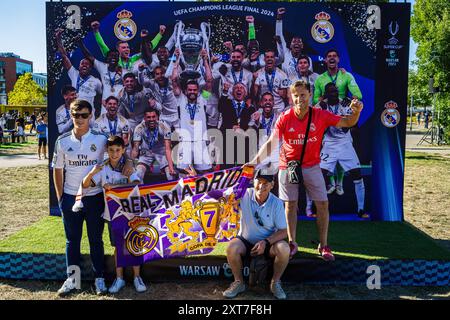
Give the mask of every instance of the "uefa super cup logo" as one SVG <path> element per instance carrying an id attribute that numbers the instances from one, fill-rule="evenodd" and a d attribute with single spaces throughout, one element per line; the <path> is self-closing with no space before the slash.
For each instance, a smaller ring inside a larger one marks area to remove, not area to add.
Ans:
<path id="1" fill-rule="evenodd" d="M 128 250 L 132 255 L 137 257 L 142 256 L 150 252 L 155 247 L 158 242 L 159 238 L 159 234 L 155 227 L 149 224 L 150 218 L 145 218 L 135 217 L 128 223 L 131 229 L 130 229 L 125 238 L 126 240 L 126 246 Z"/>

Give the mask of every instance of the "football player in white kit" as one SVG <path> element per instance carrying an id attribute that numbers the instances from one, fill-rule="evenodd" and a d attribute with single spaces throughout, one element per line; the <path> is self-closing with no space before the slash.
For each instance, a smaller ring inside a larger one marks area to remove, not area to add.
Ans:
<path id="1" fill-rule="evenodd" d="M 126 146 L 128 145 L 130 136 L 130 128 L 128 120 L 122 116 L 118 114 L 118 107 L 119 101 L 115 96 L 111 96 L 105 99 L 107 113 L 103 114 L 95 121 L 94 130 L 102 133 L 108 136 L 120 136 L 124 141 Z"/>
<path id="2" fill-rule="evenodd" d="M 274 110 L 274 99 L 273 94 L 269 92 L 265 92 L 262 96 L 260 102 L 260 109 L 253 114 L 248 125 L 259 131 L 258 138 L 258 149 L 260 149 L 270 136 L 280 113 Z M 268 157 L 258 165 L 257 169 L 261 169 L 268 174 L 273 175 L 279 170 L 279 148 L 274 147 L 270 157 Z"/>
<path id="3" fill-rule="evenodd" d="M 324 172 L 326 177 L 333 175 L 337 164 L 339 164 L 352 180 L 354 184 L 358 208 L 358 215 L 361 219 L 370 217 L 364 212 L 365 190 L 363 179 L 361 175 L 360 162 L 353 145 L 353 141 L 350 130 L 343 128 L 329 127 L 324 136 L 321 154 L 321 160 L 320 167 Z M 344 105 L 338 96 L 338 88 L 332 83 L 325 85 L 325 93 L 322 107 L 334 114 L 342 116 L 346 116 L 352 113 L 351 109 L 349 105 Z"/>
<path id="4" fill-rule="evenodd" d="M 64 104 L 57 108 L 56 113 L 56 122 L 59 134 L 63 134 L 73 129 L 73 121 L 70 115 L 70 105 L 77 97 L 76 89 L 70 85 L 66 85 L 62 88 L 61 93 L 64 100 Z"/>
<path id="5" fill-rule="evenodd" d="M 153 69 L 154 78 L 152 79 L 144 76 L 143 68 L 139 68 L 138 75 L 139 83 L 152 92 L 152 94 L 155 98 L 162 106 L 162 108 L 160 116 L 160 120 L 166 122 L 172 130 L 177 127 L 179 127 L 179 120 L 177 106 L 177 99 L 174 94 L 173 87 L 171 79 L 165 77 L 165 67 L 158 66 Z"/>
<path id="6" fill-rule="evenodd" d="M 303 50 L 303 42 L 302 37 L 294 36 L 291 41 L 290 46 L 288 49 L 283 33 L 283 22 L 282 18 L 287 9 L 284 8 L 280 8 L 277 10 L 276 31 L 276 36 L 280 38 L 280 43 L 277 42 L 278 52 L 283 52 L 284 56 L 283 62 L 280 68 L 286 73 L 289 78 L 296 76 L 297 72 L 297 66 L 300 55 L 304 55 Z M 313 71 L 312 65 L 312 61 L 308 56 L 309 67 L 308 67 L 310 71 Z M 293 84 L 296 81 L 292 81 Z"/>
<path id="7" fill-rule="evenodd" d="M 175 172 L 172 158 L 171 141 L 171 131 L 167 124 L 162 121 L 159 121 L 159 111 L 155 109 L 147 109 L 144 113 L 144 120 L 135 128 L 133 136 L 133 146 L 131 154 L 131 159 L 138 159 L 137 170 L 138 175 L 142 181 L 148 169 L 152 170 L 154 162 L 157 161 L 159 165 L 160 170 L 166 174 L 167 181 L 175 179 L 176 172 Z"/>
<path id="8" fill-rule="evenodd" d="M 180 127 L 176 130 L 176 134 L 180 142 L 177 147 L 177 167 L 180 171 L 181 176 L 189 174 L 187 170 L 191 166 L 200 174 L 211 169 L 212 164 L 208 148 L 209 138 L 207 135 L 207 125 L 208 119 L 207 110 L 208 100 L 212 85 L 212 75 L 206 50 L 202 49 L 201 56 L 204 64 L 205 72 L 205 86 L 200 94 L 199 85 L 194 79 L 187 80 L 186 87 L 183 94 L 178 81 L 178 66 L 180 58 L 180 52 L 177 48 L 175 52 L 176 59 L 172 73 L 172 81 L 174 93 L 178 100 L 178 109 L 180 121 Z"/>
<path id="9" fill-rule="evenodd" d="M 285 99 L 287 102 L 287 93 L 289 86 L 289 80 L 284 72 L 280 69 L 276 67 L 275 60 L 275 50 L 268 50 L 264 53 L 265 67 L 256 72 L 256 77 L 253 88 L 253 95 L 255 99 L 259 100 L 263 92 L 269 92 L 273 94 L 274 98 L 274 109 L 278 112 L 283 112 L 285 109 Z"/>
<path id="10" fill-rule="evenodd" d="M 118 64 L 119 60 L 119 51 L 115 49 L 110 50 L 106 55 L 106 63 L 98 60 L 93 56 L 84 44 L 80 38 L 79 45 L 84 55 L 84 57 L 90 61 L 98 72 L 99 73 L 103 88 L 102 89 L 102 109 L 101 114 L 106 113 L 106 99 L 111 96 L 118 97 L 120 92 L 123 88 L 122 74 L 123 70 Z"/>
<path id="11" fill-rule="evenodd" d="M 93 108 L 93 112 L 95 112 L 94 107 L 94 101 L 97 95 L 102 95 L 102 85 L 101 81 L 97 78 L 91 75 L 92 66 L 92 62 L 88 59 L 82 59 L 79 64 L 79 70 L 76 69 L 72 64 L 64 47 L 63 46 L 61 37 L 63 30 L 59 28 L 56 32 L 56 40 L 58 48 L 58 51 L 61 55 L 63 59 L 63 64 L 65 69 L 66 69 L 72 85 L 76 90 L 78 99 L 82 99 L 88 101 Z M 95 117 L 91 119 L 92 126 L 96 118 Z"/>

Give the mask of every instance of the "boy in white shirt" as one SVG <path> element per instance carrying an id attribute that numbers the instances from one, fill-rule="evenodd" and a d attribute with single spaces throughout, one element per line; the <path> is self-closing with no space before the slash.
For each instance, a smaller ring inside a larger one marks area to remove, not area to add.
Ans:
<path id="1" fill-rule="evenodd" d="M 83 188 L 87 188 L 101 185 L 106 191 L 114 187 L 131 184 L 139 184 L 141 181 L 136 171 L 129 176 L 124 175 L 122 172 L 126 159 L 125 154 L 126 149 L 124 140 L 118 136 L 110 136 L 107 141 L 106 147 L 109 158 L 104 163 L 97 165 L 87 174 L 83 180 Z M 116 267 L 116 274 L 117 276 L 113 284 L 109 289 L 109 293 L 117 293 L 125 286 L 125 282 L 123 279 L 123 267 Z M 133 266 L 134 280 L 134 285 L 138 293 L 145 292 L 147 289 L 140 275 L 140 266 Z M 110 223 L 111 218 L 107 209 L 102 217 L 109 222 L 108 223 L 111 245 L 115 247 L 115 242 Z M 116 258 L 117 251 L 116 247 L 115 254 Z"/>

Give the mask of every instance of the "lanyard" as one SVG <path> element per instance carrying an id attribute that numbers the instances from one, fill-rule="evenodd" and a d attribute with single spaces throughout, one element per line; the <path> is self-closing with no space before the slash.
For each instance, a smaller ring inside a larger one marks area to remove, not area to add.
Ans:
<path id="1" fill-rule="evenodd" d="M 108 118 L 108 123 L 110 131 L 110 135 L 116 135 L 118 122 L 117 118 L 113 121 L 114 123 L 114 127 L 112 126 L 110 121 L 109 120 Z"/>
<path id="2" fill-rule="evenodd" d="M 79 76 L 81 75 L 78 75 L 77 82 L 76 92 L 78 93 L 80 88 L 90 79 L 90 76 L 86 77 L 86 79 L 83 79 Z"/>
<path id="3" fill-rule="evenodd" d="M 202 66 L 200 66 L 200 69 L 203 79 L 206 79 L 205 72 L 205 68 Z"/>
<path id="4" fill-rule="evenodd" d="M 154 128 L 156 129 L 153 129 L 153 133 L 151 136 L 150 131 L 148 128 L 146 131 L 147 138 L 149 146 L 149 150 L 150 148 L 151 150 L 157 141 L 158 132 L 158 128 Z"/>
<path id="5" fill-rule="evenodd" d="M 273 85 L 276 72 L 276 70 L 273 70 L 271 75 L 271 79 L 269 79 L 269 77 L 267 73 L 268 72 L 265 72 L 265 76 L 267 83 L 269 91 L 270 92 L 272 93 L 273 91 Z"/>
<path id="6" fill-rule="evenodd" d="M 240 70 L 239 79 L 237 79 L 234 71 L 232 70 L 231 69 L 231 73 L 232 75 L 234 80 L 234 84 L 239 83 L 241 83 L 243 78 L 243 69 Z"/>
<path id="7" fill-rule="evenodd" d="M 164 98 L 167 96 L 168 90 L 168 86 L 162 87 L 163 88 L 159 87 L 159 83 L 158 86 L 160 89 L 160 91 Z"/>
<path id="8" fill-rule="evenodd" d="M 70 120 L 70 113 L 68 109 L 66 107 L 65 109 L 66 115 L 66 119 L 69 120 Z"/>
<path id="9" fill-rule="evenodd" d="M 332 83 L 336 85 L 336 84 L 338 77 L 339 71 L 337 72 L 335 77 L 333 80 L 333 78 L 327 70 L 327 73 L 329 77 L 330 78 Z"/>
<path id="10" fill-rule="evenodd" d="M 266 116 L 262 115 L 261 124 L 264 129 L 266 129 L 266 135 L 269 136 L 270 136 L 272 124 L 274 118 L 274 114 L 272 114 L 269 121 L 266 123 L 265 117 Z"/>
<path id="11" fill-rule="evenodd" d="M 133 112 L 134 114 L 134 106 L 135 104 L 134 95 L 128 95 L 129 104 L 129 108 L 132 114 Z"/>
<path id="12" fill-rule="evenodd" d="M 110 82 L 111 88 L 113 88 L 116 83 L 114 82 L 116 82 L 115 79 L 117 75 L 117 72 L 115 72 L 113 77 L 111 79 L 111 74 L 109 70 L 108 69 L 108 74 Z"/>
<path id="13" fill-rule="evenodd" d="M 193 121 L 194 120 L 197 109 L 197 104 L 192 104 L 188 103 L 187 106 L 187 108 L 189 112 L 191 121 Z"/>
<path id="14" fill-rule="evenodd" d="M 292 56 L 292 62 L 293 66 L 297 73 L 299 73 L 297 69 L 298 59 L 296 59 L 296 58 Z"/>
<path id="15" fill-rule="evenodd" d="M 123 68 L 129 70 L 130 63 L 130 59 L 127 60 L 129 61 L 125 63 L 122 59 L 121 57 L 120 59 L 122 63 L 123 67 Z"/>
<path id="16" fill-rule="evenodd" d="M 243 107 L 241 104 L 243 102 L 239 103 L 238 103 L 234 100 L 232 100 L 232 102 L 236 115 L 237 119 L 239 119 L 242 112 L 244 108 Z"/>

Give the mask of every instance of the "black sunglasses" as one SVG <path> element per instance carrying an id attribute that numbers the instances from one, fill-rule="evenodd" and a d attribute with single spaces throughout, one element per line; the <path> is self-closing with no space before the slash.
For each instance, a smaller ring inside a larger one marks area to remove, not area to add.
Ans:
<path id="1" fill-rule="evenodd" d="M 256 218 L 257 222 L 260 226 L 264 226 L 264 225 L 258 213 L 258 211 L 255 211 L 254 216 Z"/>
<path id="2" fill-rule="evenodd" d="M 80 117 L 84 119 L 87 119 L 90 115 L 90 113 L 72 113 L 72 115 L 75 119 L 79 119 Z"/>

